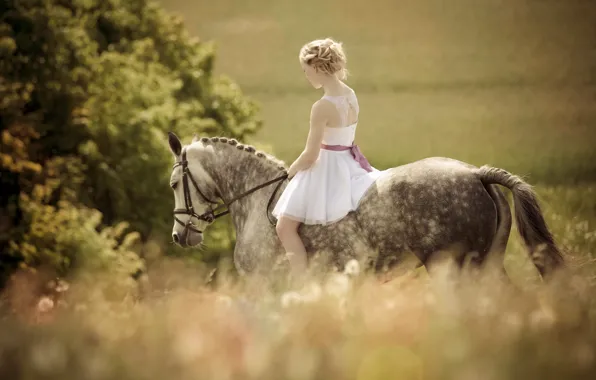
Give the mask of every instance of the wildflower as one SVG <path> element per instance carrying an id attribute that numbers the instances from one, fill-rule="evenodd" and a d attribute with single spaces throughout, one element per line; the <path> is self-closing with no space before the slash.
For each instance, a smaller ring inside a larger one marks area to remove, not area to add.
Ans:
<path id="1" fill-rule="evenodd" d="M 357 260 L 353 259 L 350 259 L 346 264 L 344 268 L 344 274 L 350 277 L 355 277 L 359 275 L 360 273 L 360 266 Z"/>
<path id="2" fill-rule="evenodd" d="M 61 293 L 66 291 L 69 289 L 69 285 L 66 281 L 62 280 L 58 280 L 55 290 L 56 292 Z"/>
<path id="3" fill-rule="evenodd" d="M 301 298 L 303 302 L 310 303 L 315 302 L 321 298 L 322 292 L 321 288 L 318 284 L 312 283 L 305 290 L 301 296 Z"/>
<path id="4" fill-rule="evenodd" d="M 37 304 L 37 310 L 42 313 L 48 312 L 49 311 L 54 308 L 54 302 L 51 298 L 47 296 L 42 296 L 44 297 L 41 297 Z"/>
<path id="5" fill-rule="evenodd" d="M 533 311 L 530 315 L 530 325 L 536 329 L 546 329 L 552 327 L 556 321 L 556 317 L 554 313 L 551 308 L 545 307 L 541 307 L 540 309 Z"/>
<path id="6" fill-rule="evenodd" d="M 218 294 L 220 295 L 216 295 L 215 300 L 216 304 L 218 304 L 224 307 L 224 308 L 228 308 L 232 307 L 233 303 L 233 302 L 232 298 L 226 295 L 224 295 Z"/>
<path id="7" fill-rule="evenodd" d="M 334 274 L 330 278 L 325 285 L 325 290 L 327 294 L 340 298 L 346 295 L 350 289 L 350 281 L 347 275 L 341 274 Z"/>
<path id="8" fill-rule="evenodd" d="M 288 308 L 299 304 L 302 303 L 302 298 L 299 293 L 294 291 L 289 291 L 291 292 L 286 292 L 282 294 L 281 299 L 281 304 L 283 308 Z"/>

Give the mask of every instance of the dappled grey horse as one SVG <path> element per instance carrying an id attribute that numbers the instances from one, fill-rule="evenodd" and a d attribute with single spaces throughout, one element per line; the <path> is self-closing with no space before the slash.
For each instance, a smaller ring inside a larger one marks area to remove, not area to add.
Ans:
<path id="1" fill-rule="evenodd" d="M 394 267 L 410 256 L 428 267 L 440 253 L 448 252 L 458 265 L 480 266 L 489 257 L 494 257 L 501 266 L 511 227 L 511 214 L 508 202 L 496 184 L 509 188 L 513 195 L 517 228 L 539 272 L 544 276 L 563 264 L 563 259 L 548 229 L 533 191 L 529 185 L 516 176 L 501 169 L 485 166 L 479 168 L 456 160 L 445 158 L 429 158 L 386 170 L 361 200 L 359 208 L 338 222 L 327 226 L 302 225 L 299 230 L 309 256 L 316 254 L 340 269 L 349 259 L 355 259 L 369 268 L 378 271 Z M 282 162 L 265 153 L 231 139 L 219 137 L 195 139 L 191 144 L 183 147 L 177 136 L 170 132 L 169 145 L 176 159 L 170 181 L 175 195 L 173 240 L 182 247 L 198 246 L 202 241 L 204 229 L 221 215 L 230 214 L 236 231 L 236 242 L 233 259 L 240 274 L 268 271 L 284 251 L 276 234 L 271 210 L 288 182 L 285 167 Z"/>

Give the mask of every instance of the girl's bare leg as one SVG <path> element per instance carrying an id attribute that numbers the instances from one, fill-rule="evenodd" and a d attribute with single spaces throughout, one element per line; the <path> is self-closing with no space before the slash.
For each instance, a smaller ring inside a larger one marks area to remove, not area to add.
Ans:
<path id="1" fill-rule="evenodd" d="M 307 256 L 304 245 L 298 233 L 298 228 L 301 223 L 291 219 L 282 216 L 278 221 L 276 227 L 276 231 L 286 252 L 286 256 L 290 263 L 292 274 L 300 276 L 307 270 Z"/>

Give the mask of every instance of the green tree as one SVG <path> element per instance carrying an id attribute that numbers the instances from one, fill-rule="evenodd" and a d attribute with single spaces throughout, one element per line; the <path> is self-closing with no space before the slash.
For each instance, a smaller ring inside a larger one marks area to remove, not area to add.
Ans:
<path id="1" fill-rule="evenodd" d="M 65 272 L 80 254 L 84 240 L 94 241 L 93 232 L 100 238 L 102 228 L 125 221 L 144 239 L 154 236 L 166 239 L 172 224 L 171 212 L 173 199 L 167 183 L 172 163 L 165 136 L 168 129 L 188 138 L 193 134 L 223 135 L 242 139 L 258 130 L 257 109 L 254 103 L 243 96 L 237 85 L 227 78 L 213 76 L 214 53 L 211 45 L 192 38 L 186 32 L 180 19 L 167 13 L 156 4 L 145 0 L 4 0 L 0 5 L 0 127 L 1 131 L 0 182 L 2 189 L 0 228 L 0 256 L 3 272 L 7 273 L 20 263 L 50 263 Z M 86 238 L 66 238 L 89 214 L 94 214 L 92 225 L 86 224 Z M 225 225 L 212 230 L 216 247 L 226 245 Z M 106 249 L 97 247 L 98 254 L 108 255 Z M 45 224 L 54 224 L 52 228 L 41 227 Z"/>

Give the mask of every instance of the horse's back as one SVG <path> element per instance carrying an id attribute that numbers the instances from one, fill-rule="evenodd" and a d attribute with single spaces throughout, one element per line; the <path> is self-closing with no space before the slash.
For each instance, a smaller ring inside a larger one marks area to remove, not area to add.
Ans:
<path id="1" fill-rule="evenodd" d="M 430 174 L 437 175 L 441 177 L 446 176 L 467 176 L 471 177 L 475 176 L 474 171 L 477 167 L 468 163 L 460 161 L 455 159 L 443 157 L 429 157 L 415 161 L 388 169 L 384 171 L 383 180 L 410 180 L 415 178 L 419 180 L 423 179 L 428 180 Z"/>
<path id="2" fill-rule="evenodd" d="M 477 176 L 475 166 L 457 160 L 441 157 L 431 157 L 386 170 L 364 197 L 355 216 L 373 245 L 381 251 L 390 251 L 394 252 L 407 251 L 417 254 L 422 261 L 432 252 L 449 248 L 457 244 L 464 250 L 483 251 L 488 248 L 496 228 L 496 210 L 494 202 Z"/>

